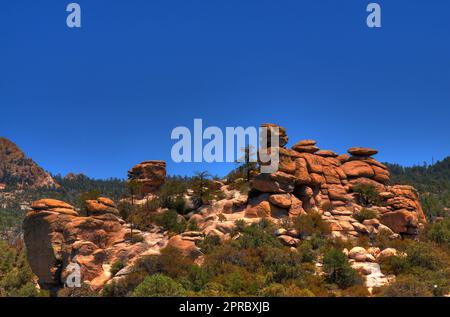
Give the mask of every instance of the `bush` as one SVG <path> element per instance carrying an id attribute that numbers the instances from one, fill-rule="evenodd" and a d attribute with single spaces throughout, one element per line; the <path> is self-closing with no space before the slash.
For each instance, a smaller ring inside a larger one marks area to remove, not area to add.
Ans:
<path id="1" fill-rule="evenodd" d="M 358 184 L 360 185 L 353 186 L 353 192 L 357 193 L 359 197 L 360 203 L 367 206 L 370 205 L 377 205 L 381 204 L 381 200 L 379 196 L 379 194 L 377 190 L 374 186 L 365 184 Z"/>
<path id="2" fill-rule="evenodd" d="M 311 236 L 315 234 L 319 236 L 324 236 L 330 234 L 331 230 L 328 224 L 322 218 L 321 214 L 316 212 L 310 212 L 310 213 L 298 216 L 294 221 L 294 227 L 303 237 L 307 236 Z"/>
<path id="3" fill-rule="evenodd" d="M 374 211 L 370 209 L 364 208 L 361 209 L 361 210 L 353 215 L 353 217 L 361 223 L 365 220 L 368 220 L 377 218 L 378 216 L 377 212 Z"/>
<path id="4" fill-rule="evenodd" d="M 150 275 L 160 273 L 170 277 L 176 279 L 187 276 L 190 272 L 191 268 L 194 264 L 189 258 L 182 256 L 179 250 L 169 246 L 161 250 L 161 255 L 150 255 L 141 259 L 138 265 L 139 269 L 145 272 Z"/>
<path id="5" fill-rule="evenodd" d="M 206 254 L 211 252 L 219 246 L 220 246 L 222 242 L 220 237 L 216 235 L 209 235 L 204 238 L 204 240 L 199 242 L 198 245 L 200 248 L 202 252 Z"/>
<path id="6" fill-rule="evenodd" d="M 439 244 L 446 246 L 450 248 L 450 218 L 448 218 L 440 222 L 434 224 L 430 226 L 426 232 L 426 237 L 430 240 Z"/>
<path id="7" fill-rule="evenodd" d="M 261 246 L 273 246 L 278 247 L 282 245 L 278 240 L 274 234 L 275 230 L 275 226 L 267 220 L 263 219 L 260 222 L 252 224 L 243 228 L 242 235 L 239 239 L 235 240 L 235 246 L 241 249 L 248 249 L 257 248 Z"/>
<path id="8" fill-rule="evenodd" d="M 103 297 L 122 297 L 129 296 L 133 289 L 141 283 L 147 275 L 145 272 L 132 272 L 119 279 L 111 281 L 107 284 L 105 284 L 101 293 Z"/>
<path id="9" fill-rule="evenodd" d="M 177 211 L 173 210 L 169 210 L 162 213 L 155 215 L 153 215 L 154 222 L 165 230 L 175 233 L 181 233 L 185 231 L 187 224 L 185 219 L 178 215 Z"/>
<path id="10" fill-rule="evenodd" d="M 278 283 L 274 283 L 264 288 L 260 291 L 259 296 L 266 297 L 314 297 L 314 293 L 307 289 L 301 289 L 295 285 L 290 285 L 286 286 Z"/>
<path id="11" fill-rule="evenodd" d="M 396 282 L 388 286 L 380 292 L 378 296 L 387 297 L 429 297 L 433 295 L 429 289 L 425 282 L 421 281 L 418 277 L 411 275 L 405 275 L 397 278 Z"/>
<path id="12" fill-rule="evenodd" d="M 323 269 L 326 274 L 328 283 L 332 283 L 337 284 L 339 287 L 344 289 L 362 283 L 362 279 L 361 278 L 356 271 L 352 268 L 348 262 L 347 256 L 343 254 L 341 250 L 335 249 L 331 249 L 325 253 L 323 261 Z"/>
<path id="13" fill-rule="evenodd" d="M 118 261 L 116 262 L 111 266 L 111 270 L 110 271 L 113 277 L 115 275 L 126 266 L 124 264 L 122 261 Z"/>
<path id="14" fill-rule="evenodd" d="M 143 282 L 136 287 L 132 293 L 132 296 L 137 297 L 173 297 L 184 296 L 186 293 L 186 291 L 181 284 L 166 276 L 161 274 L 157 274 L 150 276 L 146 277 Z"/>

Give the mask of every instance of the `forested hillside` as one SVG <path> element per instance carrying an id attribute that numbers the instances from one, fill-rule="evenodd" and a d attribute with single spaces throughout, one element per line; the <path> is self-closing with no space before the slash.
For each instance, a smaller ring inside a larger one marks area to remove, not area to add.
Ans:
<path id="1" fill-rule="evenodd" d="M 43 197 L 57 199 L 65 201 L 79 209 L 82 205 L 83 195 L 103 195 L 111 198 L 117 201 L 123 196 L 125 188 L 125 181 L 118 179 L 110 179 L 102 180 L 92 179 L 84 175 L 81 174 L 70 177 L 62 177 L 60 174 L 52 177 L 59 185 L 58 187 L 50 188 L 45 187 L 36 189 L 17 190 L 13 187 L 8 187 L 2 192 L 0 192 L 0 232 L 20 230 L 21 222 L 26 211 L 29 210 L 29 205 L 34 201 Z"/>
<path id="2" fill-rule="evenodd" d="M 428 165 L 408 167 L 403 167 L 397 164 L 392 164 L 386 163 L 391 173 L 391 182 L 401 184 L 410 184 L 419 190 L 424 210 L 430 220 L 431 219 L 438 216 L 448 216 L 448 208 L 450 208 L 450 156 L 440 161 L 439 161 L 432 165 Z"/>

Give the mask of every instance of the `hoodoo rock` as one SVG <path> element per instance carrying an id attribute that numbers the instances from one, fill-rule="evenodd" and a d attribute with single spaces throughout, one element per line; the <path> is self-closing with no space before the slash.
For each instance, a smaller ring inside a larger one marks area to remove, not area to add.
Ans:
<path id="1" fill-rule="evenodd" d="M 34 189 L 46 187 L 57 187 L 58 185 L 51 176 L 40 167 L 31 159 L 26 157 L 24 153 L 14 143 L 9 140 L 4 138 L 0 138 L 0 183 L 8 185 Z"/>
<path id="2" fill-rule="evenodd" d="M 143 196 L 150 193 L 154 193 L 164 184 L 166 176 L 166 162 L 162 161 L 145 161 L 133 167 L 128 173 L 128 178 L 142 184 L 141 190 Z"/>

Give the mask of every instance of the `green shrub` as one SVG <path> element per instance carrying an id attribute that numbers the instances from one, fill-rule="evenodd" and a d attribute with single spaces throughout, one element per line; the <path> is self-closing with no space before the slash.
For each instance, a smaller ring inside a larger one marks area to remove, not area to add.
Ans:
<path id="1" fill-rule="evenodd" d="M 439 244 L 446 246 L 450 249 L 450 218 L 447 218 L 440 222 L 434 224 L 430 226 L 426 232 L 426 237 L 430 240 Z"/>
<path id="2" fill-rule="evenodd" d="M 274 283 L 264 288 L 259 292 L 259 296 L 266 297 L 314 297 L 314 294 L 310 290 L 306 289 L 301 289 L 295 285 L 288 285 L 286 286 L 278 283 Z"/>
<path id="3" fill-rule="evenodd" d="M 241 249 L 248 249 L 257 248 L 261 246 L 281 246 L 281 244 L 278 240 L 274 234 L 275 230 L 275 226 L 268 220 L 262 219 L 260 222 L 252 224 L 243 228 L 242 235 L 239 239 L 235 240 L 235 246 Z"/>
<path id="4" fill-rule="evenodd" d="M 194 264 L 189 258 L 183 256 L 178 249 L 169 246 L 161 250 L 161 255 L 150 255 L 145 257 L 140 260 L 137 266 L 141 270 L 145 272 L 150 275 L 160 273 L 170 277 L 176 279 L 187 276 L 191 269 Z"/>
<path id="5" fill-rule="evenodd" d="M 165 230 L 175 233 L 181 233 L 185 231 L 187 224 L 185 219 L 178 215 L 177 211 L 173 210 L 169 210 L 153 216 L 154 222 Z"/>
<path id="6" fill-rule="evenodd" d="M 118 261 L 116 262 L 111 266 L 111 270 L 110 270 L 113 277 L 115 275 L 126 266 L 125 265 L 122 261 Z"/>
<path id="7" fill-rule="evenodd" d="M 132 297 L 171 297 L 184 296 L 186 293 L 186 291 L 181 284 L 166 276 L 161 274 L 156 274 L 151 276 L 146 277 L 143 282 L 136 287 L 132 293 Z"/>
<path id="8" fill-rule="evenodd" d="M 219 246 L 220 246 L 222 242 L 220 237 L 216 235 L 208 235 L 210 236 L 206 236 L 203 241 L 199 242 L 198 245 L 202 252 L 206 254 L 211 252 Z"/>
<path id="9" fill-rule="evenodd" d="M 426 283 L 422 281 L 417 277 L 413 275 L 404 275 L 396 278 L 398 279 L 392 284 L 388 286 L 379 293 L 378 296 L 387 297 L 429 297 L 433 295 Z"/>
<path id="10" fill-rule="evenodd" d="M 361 223 L 365 220 L 368 220 L 377 218 L 378 216 L 377 212 L 376 212 L 373 210 L 365 208 L 362 208 L 361 210 L 353 215 L 353 217 Z"/>
<path id="11" fill-rule="evenodd" d="M 356 285 L 361 284 L 362 280 L 356 271 L 352 268 L 348 262 L 347 256 L 343 254 L 341 250 L 335 249 L 331 249 L 325 253 L 323 261 L 323 269 L 326 274 L 328 283 L 333 283 L 344 289 Z"/>
<path id="12" fill-rule="evenodd" d="M 141 283 L 147 275 L 145 272 L 136 271 L 126 275 L 120 278 L 121 279 L 114 280 L 104 285 L 101 295 L 104 297 L 122 297 L 129 296 L 133 289 Z"/>
<path id="13" fill-rule="evenodd" d="M 194 220 L 190 220 L 188 223 L 187 227 L 187 231 L 200 231 L 200 229 L 197 223 L 198 222 Z"/>
<path id="14" fill-rule="evenodd" d="M 366 184 L 361 184 L 353 186 L 353 192 L 357 193 L 361 204 L 368 206 L 369 205 L 380 205 L 381 203 L 381 198 L 380 200 L 379 194 L 377 190 L 374 186 Z"/>
<path id="15" fill-rule="evenodd" d="M 317 212 L 310 212 L 310 213 L 298 216 L 294 221 L 294 227 L 303 237 L 307 236 L 311 236 L 315 234 L 319 236 L 324 236 L 330 234 L 331 230 L 327 222 L 323 221 L 321 214 Z"/>

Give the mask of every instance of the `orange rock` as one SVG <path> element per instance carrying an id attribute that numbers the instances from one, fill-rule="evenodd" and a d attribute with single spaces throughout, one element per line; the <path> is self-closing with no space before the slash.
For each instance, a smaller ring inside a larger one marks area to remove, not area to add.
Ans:
<path id="1" fill-rule="evenodd" d="M 311 183 L 315 185 L 319 185 L 327 183 L 326 182 L 325 178 L 322 175 L 314 173 L 311 173 L 310 175 L 311 179 Z"/>
<path id="2" fill-rule="evenodd" d="M 299 141 L 296 145 L 303 146 L 312 146 L 316 145 L 317 142 L 314 140 L 306 139 L 308 140 L 303 140 Z"/>
<path id="3" fill-rule="evenodd" d="M 128 173 L 128 178 L 142 184 L 141 192 L 144 196 L 149 193 L 154 193 L 164 184 L 166 176 L 166 162 L 162 161 L 145 161 L 133 167 Z"/>
<path id="4" fill-rule="evenodd" d="M 319 149 L 317 146 L 313 145 L 304 145 L 294 144 L 296 145 L 292 146 L 292 149 L 300 153 L 314 153 L 320 150 Z"/>
<path id="5" fill-rule="evenodd" d="M 269 200 L 272 204 L 282 208 L 288 208 L 290 207 L 292 203 L 291 196 L 288 194 L 277 194 L 269 196 Z"/>
<path id="6" fill-rule="evenodd" d="M 374 180 L 368 178 L 362 177 L 358 177 L 360 178 L 351 179 L 349 182 L 350 186 L 353 187 L 359 185 L 367 185 L 375 187 L 375 189 L 379 192 L 381 192 L 386 191 L 386 187 L 382 184 Z"/>
<path id="7" fill-rule="evenodd" d="M 203 254 L 193 241 L 188 240 L 184 240 L 180 235 L 176 235 L 171 238 L 168 243 L 168 247 L 172 247 L 179 251 L 183 256 L 188 257 L 194 260 L 203 255 Z"/>
<path id="8" fill-rule="evenodd" d="M 96 200 L 88 200 L 85 202 L 86 208 L 90 214 L 94 214 L 95 215 L 109 213 L 117 215 L 119 214 L 119 212 L 115 206 L 114 202 L 112 202 L 112 200 L 105 198 L 100 198 Z M 106 202 L 107 204 L 102 203 L 102 201 Z"/>
<path id="9" fill-rule="evenodd" d="M 341 184 L 340 177 L 339 173 L 337 172 L 336 168 L 328 166 L 324 166 L 323 169 L 323 174 L 325 178 L 327 184 Z"/>
<path id="10" fill-rule="evenodd" d="M 347 177 L 351 177 L 355 178 L 362 177 L 366 177 L 370 178 L 374 176 L 374 172 L 371 166 L 368 164 L 364 162 L 360 161 L 350 161 L 343 164 L 342 168 Z"/>
<path id="11" fill-rule="evenodd" d="M 296 169 L 296 165 L 294 161 L 288 156 L 280 156 L 279 170 L 286 173 L 291 174 L 295 174 Z"/>
<path id="12" fill-rule="evenodd" d="M 257 190 L 261 192 L 270 193 L 289 193 L 293 191 L 296 179 L 296 177 L 292 175 L 280 171 L 270 174 L 266 174 L 262 173 L 255 177 L 252 182 L 252 188 Z"/>
<path id="13" fill-rule="evenodd" d="M 73 206 L 70 205 L 62 201 L 57 200 L 53 199 L 42 199 L 32 203 L 31 208 L 35 210 L 46 210 L 54 208 L 60 208 L 73 209 Z"/>
<path id="14" fill-rule="evenodd" d="M 261 125 L 262 128 L 267 128 L 267 140 L 268 146 L 271 146 L 271 134 L 276 132 L 274 128 L 278 128 L 278 132 L 277 136 L 279 137 L 279 145 L 280 147 L 284 147 L 288 142 L 288 136 L 287 136 L 285 128 L 275 124 L 270 123 L 266 123 Z"/>
<path id="15" fill-rule="evenodd" d="M 388 170 L 378 167 L 380 166 L 373 165 L 371 166 L 373 170 L 375 175 L 374 175 L 373 179 L 381 183 L 386 184 L 390 179 L 390 174 Z"/>
<path id="16" fill-rule="evenodd" d="M 308 170 L 306 160 L 303 158 L 298 158 L 295 160 L 296 168 L 295 175 L 297 184 L 307 184 L 311 183 L 311 179 Z"/>
<path id="17" fill-rule="evenodd" d="M 337 157 L 338 155 L 338 154 L 330 150 L 320 150 L 313 154 L 325 157 Z"/>
<path id="18" fill-rule="evenodd" d="M 352 154 L 350 155 L 361 156 L 370 156 L 374 155 L 378 153 L 378 151 L 374 149 L 361 147 L 355 147 L 348 149 L 348 153 Z"/>
<path id="19" fill-rule="evenodd" d="M 418 221 L 416 213 L 410 212 L 406 210 L 400 210 L 398 211 L 390 212 L 380 215 L 380 222 L 388 227 L 396 233 L 412 233 L 411 229 L 413 230 L 417 229 L 418 225 Z"/>

